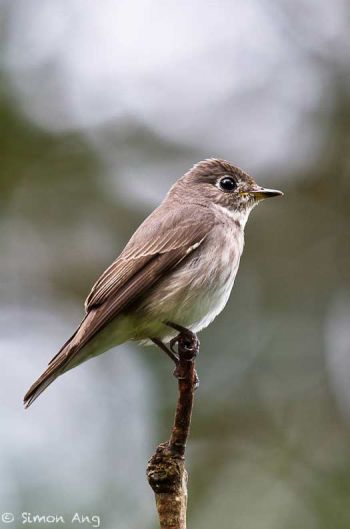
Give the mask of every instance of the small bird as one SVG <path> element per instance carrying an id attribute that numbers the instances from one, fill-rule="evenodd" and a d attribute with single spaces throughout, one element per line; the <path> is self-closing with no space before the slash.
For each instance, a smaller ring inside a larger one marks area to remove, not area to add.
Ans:
<path id="1" fill-rule="evenodd" d="M 178 330 L 186 329 L 195 333 L 208 326 L 226 305 L 236 276 L 244 244 L 244 229 L 250 212 L 262 199 L 282 195 L 281 191 L 263 188 L 257 185 L 253 178 L 227 161 L 218 159 L 207 159 L 196 164 L 172 186 L 162 203 L 145 220 L 136 231 L 122 252 L 95 283 L 85 303 L 86 314 L 78 328 L 51 360 L 46 370 L 31 387 L 23 399 L 26 408 L 59 376 L 89 359 L 129 340 L 148 345 L 154 343 L 167 353 L 176 363 L 177 359 L 173 346 Z"/>

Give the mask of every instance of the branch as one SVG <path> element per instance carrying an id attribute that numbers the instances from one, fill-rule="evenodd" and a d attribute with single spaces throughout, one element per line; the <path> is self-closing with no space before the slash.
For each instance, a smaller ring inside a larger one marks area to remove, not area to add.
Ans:
<path id="1" fill-rule="evenodd" d="M 179 393 L 173 427 L 170 438 L 167 442 L 160 444 L 148 464 L 147 475 L 149 483 L 154 491 L 161 529 L 186 529 L 187 493 L 187 472 L 185 468 L 185 454 L 186 444 L 189 433 L 194 397 L 194 392 L 198 385 L 198 379 L 195 368 L 195 359 L 199 351 L 199 342 L 195 334 L 185 330 L 178 337 L 178 347 L 179 363 L 176 368 L 176 375 L 178 379 Z"/>

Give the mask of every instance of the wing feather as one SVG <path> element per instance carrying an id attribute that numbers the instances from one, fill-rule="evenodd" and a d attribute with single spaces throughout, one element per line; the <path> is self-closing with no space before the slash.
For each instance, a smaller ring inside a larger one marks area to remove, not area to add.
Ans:
<path id="1" fill-rule="evenodd" d="M 174 211 L 170 210 L 166 211 L 158 209 L 151 214 L 135 233 L 121 254 L 101 276 L 92 289 L 86 301 L 86 315 L 78 329 L 64 345 L 51 361 L 47 369 L 31 387 L 23 399 L 27 407 L 39 396 L 41 392 L 69 367 L 81 350 L 96 334 L 100 330 L 119 314 L 126 309 L 149 289 L 171 269 L 174 268 L 203 242 L 213 226 L 215 221 L 214 217 L 206 208 L 193 220 L 193 210 L 183 207 Z"/>
<path id="2" fill-rule="evenodd" d="M 188 206 L 168 212 L 164 217 L 164 212 L 159 216 L 159 209 L 149 216 L 135 233 L 121 254 L 100 277 L 93 287 L 85 303 L 86 312 L 101 305 L 109 298 L 117 295 L 118 291 L 123 289 L 125 285 L 157 256 L 170 253 L 177 250 L 179 258 L 194 244 L 198 243 L 209 232 L 214 221 L 213 216 L 205 207 L 197 222 L 193 220 L 193 211 L 189 211 Z M 163 263 L 167 262 L 157 259 L 160 274 Z"/>
<path id="3" fill-rule="evenodd" d="M 95 334 L 113 319 L 134 302 L 141 296 L 168 270 L 179 264 L 190 252 L 186 250 L 175 249 L 164 254 L 157 255 L 152 259 L 121 288 L 119 288 L 118 292 L 109 298 L 108 302 L 106 302 L 94 309 L 94 316 L 91 320 L 82 340 L 79 344 L 79 349 L 91 340 Z M 205 237 L 196 245 L 197 248 Z"/>
<path id="4" fill-rule="evenodd" d="M 179 208 L 174 212 L 170 212 L 166 217 L 162 214 L 161 227 L 155 218 L 147 225 L 155 211 L 135 233 L 121 254 L 99 279 L 94 286 L 86 302 L 87 316 L 84 322 L 84 332 L 79 341 L 79 346 L 72 351 L 72 357 L 76 355 L 94 336 L 101 329 L 125 310 L 156 283 L 169 270 L 174 268 L 203 242 L 214 224 L 215 220 L 214 216 L 208 211 L 203 212 L 196 220 L 187 208 Z M 147 254 L 148 247 L 151 251 Z"/>

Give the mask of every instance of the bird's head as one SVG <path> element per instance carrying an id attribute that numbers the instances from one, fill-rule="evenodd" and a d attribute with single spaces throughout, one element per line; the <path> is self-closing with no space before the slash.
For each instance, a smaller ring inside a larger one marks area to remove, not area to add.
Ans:
<path id="1" fill-rule="evenodd" d="M 207 159 L 196 164 L 174 185 L 173 191 L 187 201 L 224 208 L 239 219 L 241 217 L 246 219 L 254 206 L 262 200 L 267 198 L 284 195 L 281 191 L 263 188 L 256 183 L 254 179 L 245 172 L 224 160 L 214 159 Z M 185 198 L 183 192 L 183 188 L 187 188 Z M 177 193 L 177 188 L 182 189 L 181 193 Z"/>

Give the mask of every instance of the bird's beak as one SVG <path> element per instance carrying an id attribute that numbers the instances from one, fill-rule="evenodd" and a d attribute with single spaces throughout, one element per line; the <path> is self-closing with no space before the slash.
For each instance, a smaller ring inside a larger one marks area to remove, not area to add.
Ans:
<path id="1" fill-rule="evenodd" d="M 279 196 L 283 196 L 283 192 L 273 189 L 268 189 L 261 187 L 257 187 L 257 188 L 250 191 L 250 194 L 254 196 L 257 200 L 261 200 L 272 197 Z"/>

